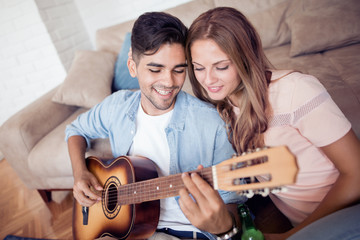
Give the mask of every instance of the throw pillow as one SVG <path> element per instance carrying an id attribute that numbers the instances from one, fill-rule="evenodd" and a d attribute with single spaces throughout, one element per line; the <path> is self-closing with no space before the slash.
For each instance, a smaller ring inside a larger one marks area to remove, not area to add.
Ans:
<path id="1" fill-rule="evenodd" d="M 319 52 L 360 42 L 360 5 L 358 1 L 350 0 L 344 0 L 342 1 L 338 1 L 337 4 L 328 4 L 321 8 L 313 9 L 309 8 L 286 20 L 291 30 L 291 43 L 290 56 L 293 57 L 301 55 Z"/>
<path id="2" fill-rule="evenodd" d="M 289 15 L 293 13 L 294 9 L 293 5 L 291 1 L 284 1 L 268 9 L 250 15 L 247 17 L 257 31 L 261 39 L 263 48 L 265 49 L 274 47 L 289 43 L 290 43 L 291 34 L 287 24 L 286 24 L 285 20 Z"/>
<path id="3" fill-rule="evenodd" d="M 138 89 L 139 87 L 138 79 L 131 76 L 127 67 L 128 53 L 131 46 L 131 33 L 127 33 L 120 52 L 117 58 L 115 65 L 114 79 L 113 80 L 112 89 L 113 91 L 117 91 L 123 89 Z"/>
<path id="4" fill-rule="evenodd" d="M 54 102 L 88 108 L 92 107 L 103 100 L 107 96 L 111 94 L 111 84 L 114 72 L 114 66 L 116 59 L 116 54 L 97 51 L 77 51 L 67 76 L 63 83 L 55 94 L 52 99 Z"/>

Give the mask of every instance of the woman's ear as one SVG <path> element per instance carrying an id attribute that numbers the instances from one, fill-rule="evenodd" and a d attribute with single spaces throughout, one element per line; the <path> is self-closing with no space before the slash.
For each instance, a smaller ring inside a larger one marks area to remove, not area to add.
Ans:
<path id="1" fill-rule="evenodd" d="M 127 61 L 127 65 L 129 70 L 130 75 L 134 78 L 137 76 L 136 68 L 136 64 L 134 60 L 133 59 L 129 57 Z"/>

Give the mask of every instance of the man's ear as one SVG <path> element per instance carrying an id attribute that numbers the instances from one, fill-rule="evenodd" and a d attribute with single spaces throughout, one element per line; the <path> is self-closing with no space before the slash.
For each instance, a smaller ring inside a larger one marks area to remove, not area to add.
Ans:
<path id="1" fill-rule="evenodd" d="M 137 76 L 136 68 L 136 64 L 134 60 L 133 59 L 129 57 L 127 61 L 127 65 L 129 70 L 130 75 L 134 78 Z"/>

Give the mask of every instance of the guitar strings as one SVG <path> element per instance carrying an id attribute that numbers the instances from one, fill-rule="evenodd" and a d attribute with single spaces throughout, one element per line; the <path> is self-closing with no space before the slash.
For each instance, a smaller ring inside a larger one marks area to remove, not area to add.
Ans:
<path id="1" fill-rule="evenodd" d="M 127 185 L 123 185 L 124 189 L 117 191 L 116 189 L 113 191 L 108 191 L 108 196 L 106 197 L 108 204 L 113 204 L 118 202 L 125 204 L 137 203 L 154 200 L 178 195 L 178 190 L 184 186 L 181 180 L 179 186 L 173 183 L 172 189 L 167 188 L 167 185 L 165 188 L 160 185 L 148 184 L 143 185 L 142 188 L 131 186 Z M 219 182 L 228 182 L 234 178 L 229 178 L 225 176 L 218 179 Z M 118 199 L 117 192 L 122 199 Z M 157 186 L 160 186 L 159 189 L 156 189 Z M 134 190 L 136 192 L 134 195 Z"/>
<path id="2" fill-rule="evenodd" d="M 110 190 L 106 190 L 106 189 L 102 191 L 102 196 L 106 198 L 108 204 L 112 204 L 118 202 L 131 202 L 136 200 L 139 202 L 144 202 L 143 198 L 146 198 L 147 201 L 157 199 L 159 199 L 158 196 L 162 196 L 163 199 L 169 196 L 177 196 L 180 189 L 184 187 L 181 177 L 180 177 L 182 173 L 178 174 L 167 176 L 129 184 L 125 185 L 121 185 L 116 189 Z M 202 178 L 206 180 L 212 184 L 212 175 L 211 168 L 207 168 L 199 170 L 192 172 L 197 172 Z M 122 199 L 118 199 L 118 192 L 121 198 Z"/>
<path id="3" fill-rule="evenodd" d="M 134 201 L 138 202 L 142 202 L 146 200 L 151 200 L 169 197 L 178 195 L 178 191 L 184 186 L 182 182 L 178 181 L 171 184 L 167 184 L 164 186 L 161 184 L 153 185 L 155 184 L 146 184 L 140 187 L 133 188 L 133 186 L 124 188 L 126 189 L 119 190 L 119 195 L 121 199 L 118 200 L 121 202 L 127 202 L 131 203 Z M 112 191 L 107 198 L 109 203 L 118 201 L 117 191 Z"/>
<path id="4" fill-rule="evenodd" d="M 106 198 L 108 204 L 113 204 L 118 202 L 126 204 L 136 203 L 141 202 L 154 200 L 173 196 L 177 196 L 180 189 L 184 187 L 184 185 L 181 179 L 181 174 L 182 173 L 178 174 L 167 176 L 129 184 L 117 186 L 117 188 L 112 190 L 102 190 L 102 196 Z M 213 179 L 212 171 L 211 167 L 190 172 L 188 173 L 196 172 L 206 181 L 213 187 Z M 217 177 L 218 183 L 228 183 L 234 181 L 234 177 L 229 177 L 225 174 Z M 222 166 L 222 169 L 229 170 L 229 166 Z M 238 166 L 235 168 L 241 168 L 245 166 Z M 122 199 L 118 199 L 118 192 L 120 197 Z M 217 169 L 221 170 L 218 165 Z M 250 182 L 254 182 L 251 179 Z"/>

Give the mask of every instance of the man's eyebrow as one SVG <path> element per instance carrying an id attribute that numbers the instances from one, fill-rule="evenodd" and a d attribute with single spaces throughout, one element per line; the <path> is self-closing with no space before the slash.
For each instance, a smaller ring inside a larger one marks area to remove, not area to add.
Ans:
<path id="1" fill-rule="evenodd" d="M 186 67 L 189 66 L 185 63 L 181 64 L 179 64 L 174 67 L 176 68 L 182 67 Z"/>
<path id="2" fill-rule="evenodd" d="M 147 66 L 156 67 L 164 67 L 164 65 L 156 63 L 151 62 L 147 64 Z"/>
<path id="3" fill-rule="evenodd" d="M 160 67 L 158 68 L 166 67 L 162 64 L 160 64 L 151 62 L 147 64 L 147 66 L 156 67 Z M 187 67 L 187 65 L 188 64 L 185 63 L 176 65 L 175 66 L 174 68 L 185 67 Z"/>

